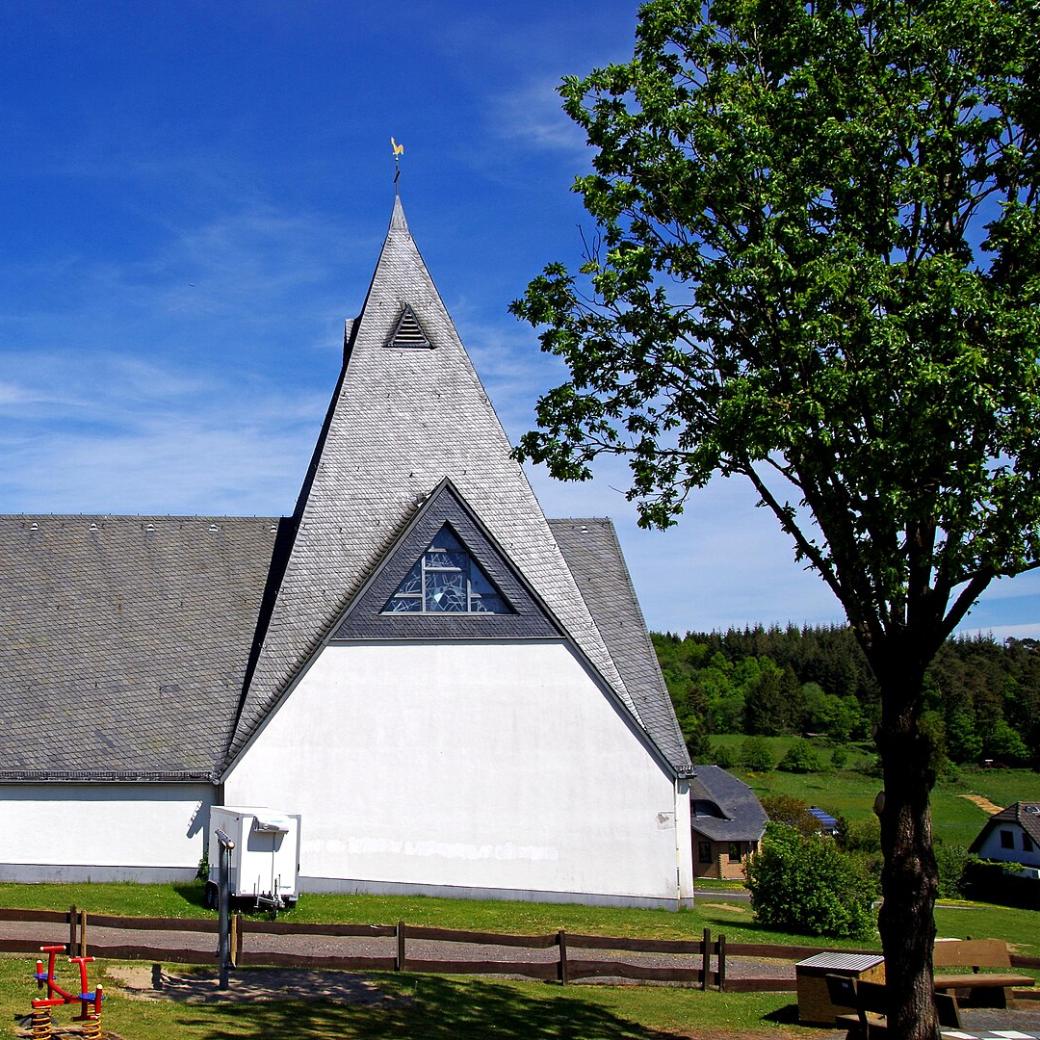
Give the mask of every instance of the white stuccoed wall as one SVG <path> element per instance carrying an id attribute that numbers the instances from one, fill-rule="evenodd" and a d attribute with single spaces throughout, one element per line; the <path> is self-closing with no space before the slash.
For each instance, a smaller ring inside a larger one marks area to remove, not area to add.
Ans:
<path id="1" fill-rule="evenodd" d="M 4 785 L 0 792 L 4 804 L 0 824 L 0 874 L 34 881 L 58 876 L 52 867 L 114 868 L 97 872 L 98 878 L 133 876 L 156 880 L 165 868 L 169 876 L 193 876 L 203 852 L 209 812 L 216 790 L 212 784 L 113 783 L 93 784 Z M 62 877 L 86 877 L 90 871 L 64 871 Z M 147 872 L 119 872 L 123 868 L 146 867 Z M 26 870 L 4 869 L 10 865 L 25 865 Z"/>
<path id="2" fill-rule="evenodd" d="M 1024 829 L 1015 822 L 1000 822 L 992 830 L 978 851 L 979 857 L 983 859 L 1010 862 L 1017 862 L 1032 866 L 1040 866 L 1040 849 L 1031 841 L 1032 849 L 1027 852 L 1023 847 Z M 1008 849 L 1001 847 L 1000 834 L 1001 829 L 1011 831 L 1013 835 L 1014 849 Z"/>
<path id="3" fill-rule="evenodd" d="M 498 642 L 460 645 L 421 643 L 366 644 L 328 647 L 225 777 L 225 803 L 263 805 L 302 815 L 301 876 L 313 879 L 346 879 L 420 886 L 458 886 L 526 892 L 573 893 L 675 901 L 679 871 L 690 877 L 688 797 L 656 761 L 565 644 Z"/>

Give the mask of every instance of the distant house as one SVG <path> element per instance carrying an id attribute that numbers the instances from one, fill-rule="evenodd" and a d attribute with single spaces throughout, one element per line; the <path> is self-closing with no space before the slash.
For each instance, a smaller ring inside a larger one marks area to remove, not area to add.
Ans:
<path id="1" fill-rule="evenodd" d="M 836 837 L 839 832 L 839 827 L 837 819 L 818 806 L 810 806 L 808 810 L 809 814 L 815 818 L 818 824 L 817 833 L 829 837 Z"/>
<path id="2" fill-rule="evenodd" d="M 1019 863 L 1033 867 L 1040 867 L 1040 803 L 1019 801 L 990 817 L 968 850 L 984 859 Z"/>
<path id="3" fill-rule="evenodd" d="M 767 816 L 758 799 L 747 785 L 717 765 L 696 765 L 694 778 L 691 782 L 691 820 L 694 877 L 726 879 L 744 879 L 747 859 L 756 851 L 767 821 Z"/>

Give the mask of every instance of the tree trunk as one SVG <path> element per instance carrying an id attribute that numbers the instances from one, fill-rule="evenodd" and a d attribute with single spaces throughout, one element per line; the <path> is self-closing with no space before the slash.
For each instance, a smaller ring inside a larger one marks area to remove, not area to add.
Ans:
<path id="1" fill-rule="evenodd" d="M 886 965 L 889 1035 L 898 1040 L 939 1040 L 939 1030 L 934 1006 L 932 954 L 935 934 L 933 911 L 938 887 L 937 865 L 932 848 L 929 794 L 935 780 L 931 742 L 919 727 L 924 667 L 904 660 L 876 670 L 882 689 L 882 722 L 878 737 L 884 775 L 884 803 L 880 813 L 882 850 L 885 858 L 882 879 L 883 904 L 878 919 Z"/>

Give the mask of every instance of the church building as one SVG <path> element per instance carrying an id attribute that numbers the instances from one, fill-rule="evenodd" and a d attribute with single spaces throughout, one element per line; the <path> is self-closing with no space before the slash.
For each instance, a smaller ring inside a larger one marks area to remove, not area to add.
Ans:
<path id="1" fill-rule="evenodd" d="M 675 907 L 692 899 L 690 788 L 693 772 L 612 525 L 604 519 L 546 520 L 421 257 L 398 200 L 361 314 L 346 326 L 343 366 L 292 517 L 0 516 L 0 880 L 191 879 L 203 854 L 211 805 L 264 806 L 300 816 L 300 884 L 302 891 L 417 893 Z"/>

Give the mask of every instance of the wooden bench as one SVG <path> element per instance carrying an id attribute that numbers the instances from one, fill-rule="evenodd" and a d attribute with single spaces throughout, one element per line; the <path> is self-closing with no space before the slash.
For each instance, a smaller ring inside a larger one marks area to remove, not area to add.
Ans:
<path id="1" fill-rule="evenodd" d="M 1012 965 L 1006 942 L 996 939 L 940 940 L 936 941 L 933 951 L 933 964 L 934 968 L 958 966 L 971 968 L 971 973 L 947 973 L 934 975 L 934 984 L 937 992 L 954 994 L 970 1006 L 1008 1008 L 1009 1004 L 1008 991 L 1014 987 L 1031 987 L 1036 982 L 1032 977 L 1008 972 L 981 972 L 981 968 L 1009 969 Z"/>
<path id="2" fill-rule="evenodd" d="M 846 976 L 828 974 L 826 979 L 832 1004 L 852 1008 L 851 1013 L 837 1015 L 835 1021 L 836 1026 L 848 1029 L 848 1040 L 871 1040 L 876 1037 L 887 1037 L 886 998 L 886 989 L 884 984 L 855 979 Z M 954 995 L 936 992 L 935 1005 L 940 1025 L 960 1029 L 961 1023 L 957 1000 Z"/>

